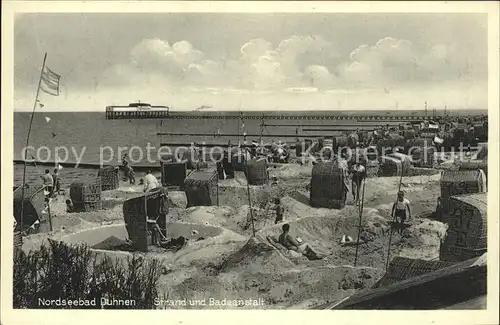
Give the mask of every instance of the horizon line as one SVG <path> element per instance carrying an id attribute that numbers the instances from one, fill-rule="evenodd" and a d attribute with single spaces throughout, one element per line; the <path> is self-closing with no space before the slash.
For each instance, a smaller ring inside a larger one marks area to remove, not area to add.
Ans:
<path id="1" fill-rule="evenodd" d="M 346 114 L 352 114 L 358 112 L 369 112 L 373 111 L 394 112 L 425 112 L 425 109 L 386 109 L 382 108 L 364 109 L 349 108 L 304 108 L 296 109 L 292 108 L 282 109 L 269 109 L 265 108 L 259 109 L 239 109 L 235 108 L 227 109 L 211 109 L 197 110 L 197 108 L 191 109 L 177 109 L 169 108 L 170 112 L 176 113 L 181 112 L 200 113 L 233 112 L 309 112 L 315 111 L 326 112 L 343 112 Z M 94 109 L 90 110 L 80 109 L 38 109 L 34 112 L 55 112 L 53 113 L 62 112 L 100 112 L 105 113 L 105 107 L 102 109 Z M 450 113 L 451 112 L 461 110 L 484 111 L 489 111 L 489 108 L 452 108 L 448 107 L 446 108 L 428 108 L 427 112 L 431 114 L 435 111 L 446 112 Z M 34 111 L 31 109 L 24 109 L 14 108 L 12 112 L 23 113 L 30 113 Z"/>

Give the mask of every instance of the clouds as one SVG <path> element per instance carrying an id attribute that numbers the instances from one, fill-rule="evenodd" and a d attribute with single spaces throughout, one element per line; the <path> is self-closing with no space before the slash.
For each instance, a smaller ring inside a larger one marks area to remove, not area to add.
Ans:
<path id="1" fill-rule="evenodd" d="M 89 95 L 85 93 L 71 94 L 66 102 L 54 98 L 47 99 L 47 107 L 60 106 L 102 107 L 127 103 L 140 98 L 152 103 L 166 104 L 176 109 L 192 109 L 206 104 L 217 109 L 260 109 L 264 110 L 285 109 L 417 109 L 422 108 L 424 100 L 435 106 L 455 108 L 487 107 L 487 88 L 479 73 L 481 62 L 459 52 L 456 44 L 432 44 L 427 47 L 418 46 L 408 40 L 385 37 L 372 44 L 366 44 L 356 47 L 345 57 L 339 57 L 335 44 L 320 37 L 305 36 L 293 36 L 274 44 L 264 39 L 256 38 L 243 43 L 232 57 L 225 55 L 211 57 L 186 40 L 172 43 L 156 38 L 142 40 L 132 47 L 126 61 L 106 69 L 99 78 L 99 86 Z"/>
<path id="2" fill-rule="evenodd" d="M 160 73 L 169 79 L 176 79 L 181 78 L 188 69 L 191 64 L 195 64 L 201 62 L 204 57 L 203 53 L 195 48 L 187 41 L 176 42 L 171 47 L 168 41 L 163 40 L 157 39 L 144 39 L 131 50 L 130 55 L 131 65 L 135 68 L 145 73 Z"/>
<path id="3" fill-rule="evenodd" d="M 257 61 L 260 57 L 271 53 L 269 53 L 272 49 L 272 44 L 266 40 L 258 38 L 259 39 L 253 39 L 249 41 L 242 45 L 240 51 L 242 60 L 249 62 Z"/>
<path id="4" fill-rule="evenodd" d="M 305 71 L 303 75 L 303 80 L 305 83 L 310 82 L 310 85 L 320 88 L 329 88 L 334 86 L 334 81 L 335 77 L 326 67 L 317 65 L 311 65 L 306 67 Z"/>
<path id="5" fill-rule="evenodd" d="M 145 87 L 153 83 L 159 83 L 165 86 L 188 87 L 218 87 L 277 91 L 295 87 L 313 87 L 324 90 L 342 87 L 376 87 L 383 88 L 418 83 L 451 81 L 485 77 L 481 75 L 482 63 L 460 52 L 456 44 L 432 44 L 426 47 L 417 46 L 409 40 L 385 37 L 372 44 L 365 44 L 353 49 L 348 57 L 341 57 L 333 41 L 327 40 L 320 36 L 306 36 L 294 35 L 274 44 L 262 38 L 251 39 L 241 45 L 237 55 L 232 57 L 223 54 L 218 57 L 209 57 L 186 39 L 170 44 L 167 40 L 155 39 L 143 39 L 130 50 L 128 62 L 117 65 L 105 71 L 102 76 L 103 86 L 120 85 L 133 82 Z"/>
<path id="6" fill-rule="evenodd" d="M 345 80 L 357 84 L 389 86 L 407 82 L 415 83 L 436 82 L 444 82 L 456 80 L 486 79 L 484 62 L 472 57 L 458 48 L 456 44 L 433 44 L 426 48 L 419 48 L 409 41 L 387 37 L 380 40 L 373 45 L 362 45 L 351 52 L 349 63 L 343 65 L 340 71 Z"/>
<path id="7" fill-rule="evenodd" d="M 331 86 L 334 76 L 322 63 L 336 53 L 331 43 L 318 36 L 293 36 L 282 41 L 276 46 L 266 40 L 258 38 L 250 40 L 241 45 L 238 57 L 229 58 L 225 57 L 213 58 L 207 58 L 205 54 L 188 41 L 184 40 L 170 44 L 167 40 L 153 39 L 143 39 L 130 50 L 129 61 L 112 67 L 104 71 L 100 78 L 102 87 L 112 86 L 114 81 L 118 85 L 134 83 L 139 83 L 144 86 L 153 80 L 162 79 L 163 84 L 169 85 L 217 87 L 230 87 L 250 89 L 273 89 L 277 90 L 292 87 L 311 86 L 326 87 Z"/>
<path id="8" fill-rule="evenodd" d="M 342 76 L 348 81 L 356 83 L 373 85 L 374 84 L 386 85 L 391 83 L 408 81 L 414 79 L 415 75 L 416 60 L 419 55 L 410 41 L 394 39 L 395 38 L 387 37 L 380 40 L 373 45 L 361 45 L 350 53 L 350 62 L 344 65 L 341 70 Z"/>

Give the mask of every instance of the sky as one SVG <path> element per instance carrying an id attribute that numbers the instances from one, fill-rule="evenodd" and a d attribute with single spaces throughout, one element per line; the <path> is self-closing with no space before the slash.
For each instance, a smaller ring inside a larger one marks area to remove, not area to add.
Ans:
<path id="1" fill-rule="evenodd" d="M 466 108 L 487 108 L 487 16 L 483 14 L 437 14 L 285 13 L 170 13 L 115 14 L 83 13 L 30 13 L 16 16 L 14 24 L 14 104 L 16 110 L 28 110 L 32 108 L 44 53 L 48 52 L 47 67 L 61 75 L 60 96 L 40 95 L 44 110 L 103 111 L 108 105 L 126 105 L 137 100 L 181 110 L 192 110 L 203 105 L 218 110 L 332 109 L 337 110 L 370 109 L 423 109 L 425 100 L 430 107 L 455 109 Z"/>

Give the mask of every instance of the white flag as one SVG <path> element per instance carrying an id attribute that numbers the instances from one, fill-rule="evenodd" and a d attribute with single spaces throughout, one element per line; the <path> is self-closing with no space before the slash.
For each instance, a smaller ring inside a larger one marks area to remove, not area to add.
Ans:
<path id="1" fill-rule="evenodd" d="M 434 136 L 433 142 L 437 144 L 441 144 L 445 141 L 444 140 L 436 136 L 435 138 Z"/>

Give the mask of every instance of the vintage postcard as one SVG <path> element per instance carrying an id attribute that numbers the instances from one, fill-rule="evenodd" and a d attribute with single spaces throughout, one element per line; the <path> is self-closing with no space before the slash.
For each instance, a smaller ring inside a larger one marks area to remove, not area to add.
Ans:
<path id="1" fill-rule="evenodd" d="M 118 322 L 162 321 L 178 324 L 200 322 L 197 310 L 210 311 L 202 320 L 253 323 L 263 321 L 350 323 L 403 323 L 498 324 L 498 20 L 498 2 L 453 3 L 333 2 L 260 3 L 204 2 L 11 2 L 3 4 L 2 22 L 2 324 Z M 146 314 L 127 311 L 156 310 Z M 261 312 L 241 317 L 244 311 Z"/>

